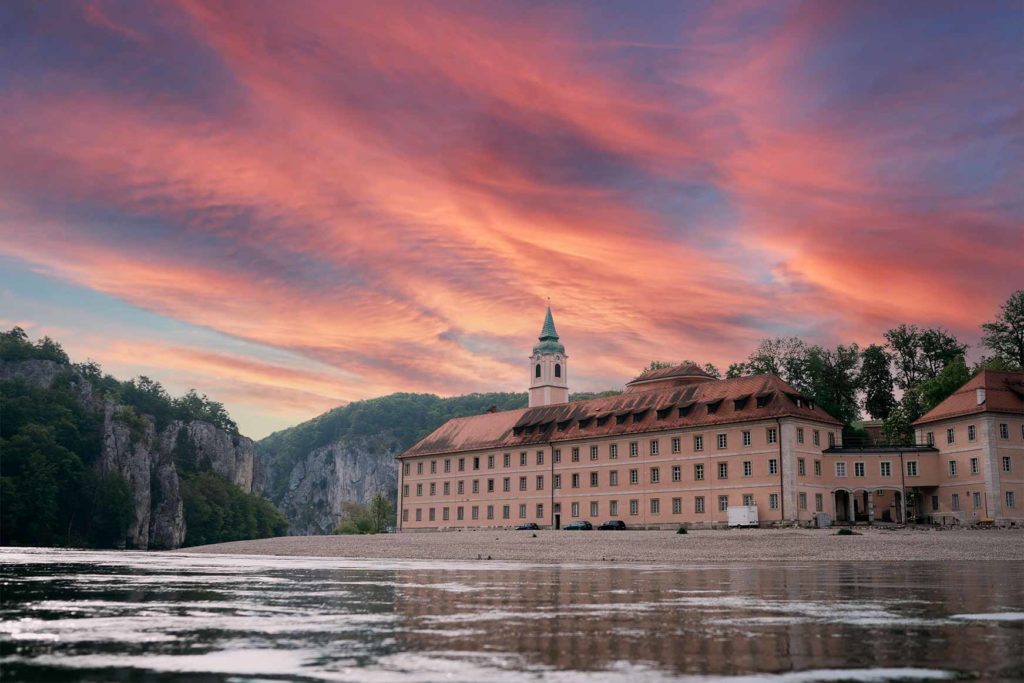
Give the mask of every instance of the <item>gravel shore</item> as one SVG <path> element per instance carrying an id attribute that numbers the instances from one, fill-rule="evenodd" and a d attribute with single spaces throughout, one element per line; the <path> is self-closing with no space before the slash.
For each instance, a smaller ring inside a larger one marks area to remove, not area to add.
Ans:
<path id="1" fill-rule="evenodd" d="M 685 563 L 722 561 L 949 560 L 1024 560 L 1024 530 L 892 529 L 866 528 L 857 530 L 858 536 L 837 536 L 835 530 L 773 529 L 697 530 L 681 536 L 669 531 L 574 532 L 560 531 L 508 531 L 504 530 L 385 534 L 374 536 L 295 536 L 224 543 L 183 549 L 190 553 L 399 559 L 464 560 L 484 559 L 557 563 L 562 562 L 603 561 L 657 563 Z"/>

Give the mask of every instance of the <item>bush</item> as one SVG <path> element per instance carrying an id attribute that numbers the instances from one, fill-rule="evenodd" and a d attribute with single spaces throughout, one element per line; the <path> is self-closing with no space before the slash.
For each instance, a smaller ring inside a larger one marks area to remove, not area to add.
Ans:
<path id="1" fill-rule="evenodd" d="M 344 517 L 332 533 L 339 535 L 370 534 L 384 533 L 389 525 L 393 525 L 395 520 L 394 511 L 388 499 L 383 493 L 378 491 L 373 497 L 369 506 L 358 503 L 346 503 L 343 508 Z"/>
<path id="2" fill-rule="evenodd" d="M 684 527 L 679 527 L 677 530 L 676 534 L 687 534 L 688 532 L 686 528 Z"/>
<path id="3" fill-rule="evenodd" d="M 838 530 L 836 535 L 845 536 L 855 535 L 854 534 L 854 533 L 851 529 L 847 528 L 842 528 Z"/>

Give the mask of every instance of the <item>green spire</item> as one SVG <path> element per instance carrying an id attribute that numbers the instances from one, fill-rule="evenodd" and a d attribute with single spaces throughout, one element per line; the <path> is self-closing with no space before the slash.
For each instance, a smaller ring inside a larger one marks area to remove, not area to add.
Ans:
<path id="1" fill-rule="evenodd" d="M 533 354 L 544 353 L 556 353 L 565 354 L 564 346 L 558 342 L 559 338 L 554 324 L 550 306 L 548 306 L 544 322 L 539 339 L 540 343 L 533 348 Z"/>

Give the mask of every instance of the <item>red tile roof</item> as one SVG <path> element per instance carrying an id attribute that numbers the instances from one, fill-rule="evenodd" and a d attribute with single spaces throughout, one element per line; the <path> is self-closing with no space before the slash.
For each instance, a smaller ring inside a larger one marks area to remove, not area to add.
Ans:
<path id="1" fill-rule="evenodd" d="M 988 412 L 1024 414 L 1024 372 L 1016 372 L 983 370 L 934 408 L 916 421 L 915 425 L 927 423 L 958 416 Z M 984 402 L 978 403 L 978 391 L 982 387 L 985 391 Z"/>
<path id="2" fill-rule="evenodd" d="M 458 418 L 449 421 L 408 449 L 400 457 L 479 450 L 515 448 L 535 444 L 639 433 L 780 417 L 797 417 L 837 426 L 842 424 L 817 406 L 811 405 L 792 387 L 774 375 L 757 375 L 723 380 L 705 381 L 647 391 L 637 390 L 616 396 Z"/>

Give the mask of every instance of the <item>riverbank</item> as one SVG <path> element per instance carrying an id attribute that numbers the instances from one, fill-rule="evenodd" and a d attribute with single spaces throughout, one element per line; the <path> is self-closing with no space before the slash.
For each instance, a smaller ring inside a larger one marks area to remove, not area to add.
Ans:
<path id="1" fill-rule="evenodd" d="M 835 529 L 761 529 L 699 530 L 681 536 L 669 531 L 572 532 L 487 530 L 388 534 L 372 536 L 293 536 L 216 544 L 185 549 L 189 553 L 361 558 L 451 560 L 485 559 L 540 562 L 607 561 L 657 563 L 684 563 L 726 561 L 834 561 L 838 560 L 899 561 L 928 560 L 1024 560 L 1024 529 L 963 530 L 953 529 L 896 529 L 862 528 L 854 536 L 837 536 Z"/>

